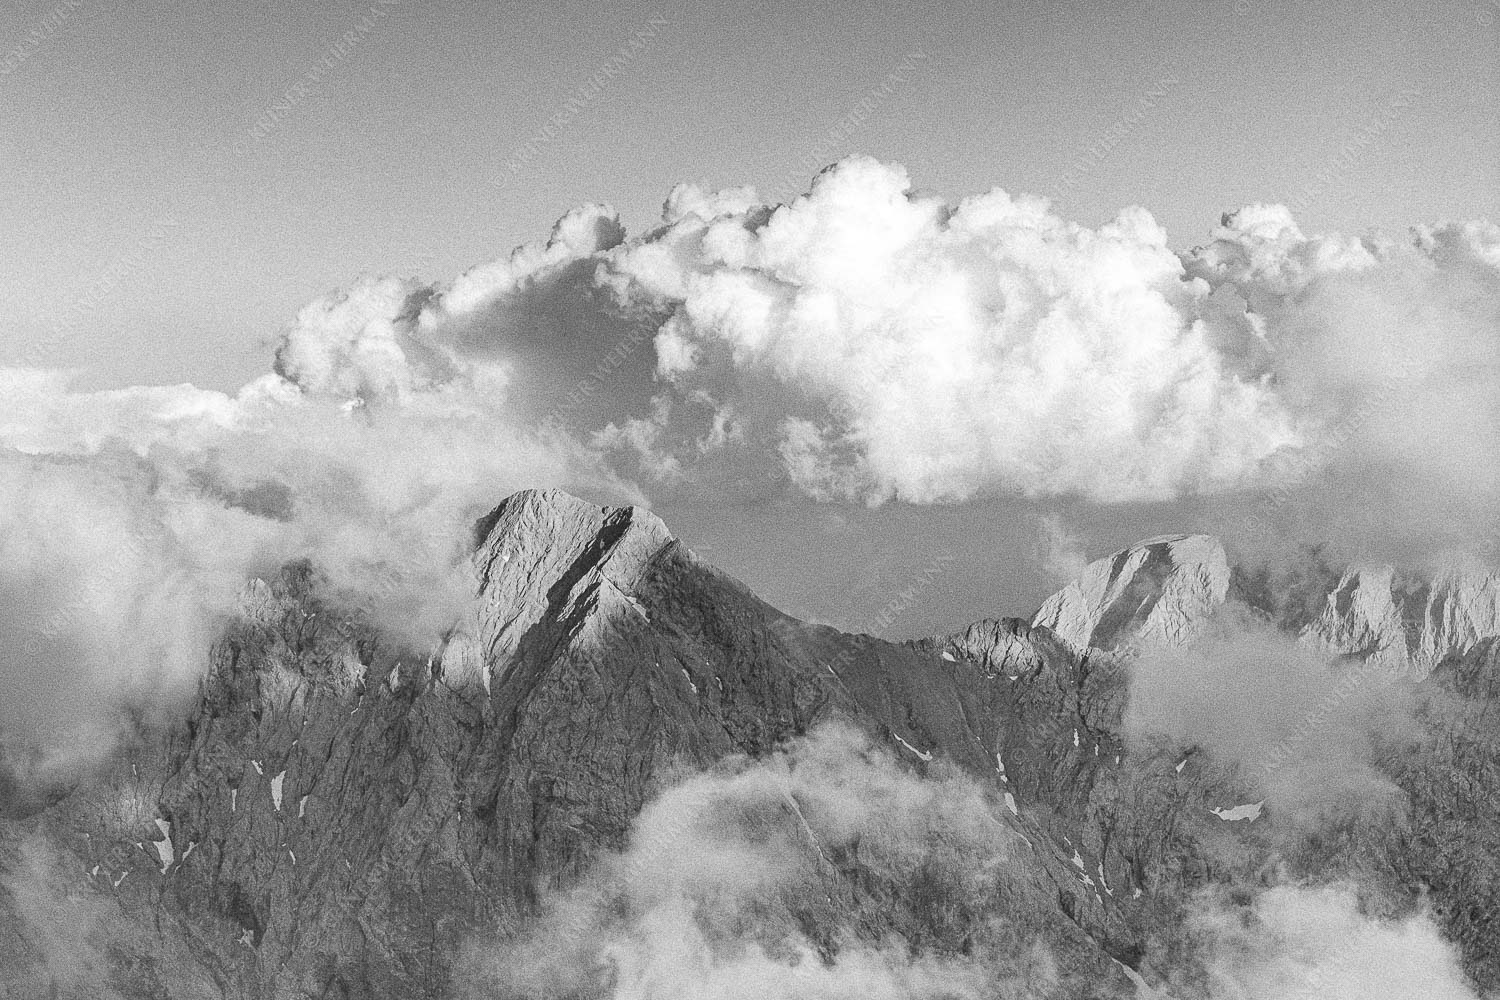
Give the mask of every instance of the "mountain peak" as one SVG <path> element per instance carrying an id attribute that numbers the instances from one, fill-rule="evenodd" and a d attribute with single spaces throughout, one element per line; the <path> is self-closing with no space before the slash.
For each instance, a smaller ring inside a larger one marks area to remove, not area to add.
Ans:
<path id="1" fill-rule="evenodd" d="M 600 564 L 607 561 L 616 575 L 629 577 L 641 570 L 641 561 L 676 539 L 658 517 L 640 506 L 600 506 L 556 489 L 527 489 L 509 496 L 475 525 L 476 559 L 483 583 L 489 584 L 496 570 L 520 558 L 536 577 L 541 563 L 571 566 L 582 556 L 592 553 Z"/>
<path id="2" fill-rule="evenodd" d="M 1114 649 L 1137 640 L 1178 644 L 1191 638 L 1201 620 L 1225 600 L 1231 576 L 1224 548 L 1216 538 L 1196 533 L 1154 537 L 1089 564 L 1080 577 L 1047 599 L 1032 621 L 1033 626 L 1044 626 L 1078 648 Z"/>
<path id="3" fill-rule="evenodd" d="M 523 525 L 529 530 L 542 532 L 550 542 L 566 541 L 564 536 L 593 527 L 596 531 L 609 521 L 630 523 L 670 538 L 670 532 L 656 515 L 638 506 L 612 506 L 594 504 L 559 489 L 528 488 L 511 494 L 475 524 L 474 545 L 477 550 L 487 548 L 498 533 L 514 533 L 517 526 Z"/>
<path id="4" fill-rule="evenodd" d="M 581 624 L 587 611 L 644 615 L 633 592 L 655 557 L 677 541 L 659 517 L 639 506 L 599 506 L 557 489 L 526 489 L 509 496 L 475 525 L 474 565 L 478 582 L 478 618 L 470 635 L 456 634 L 445 658 L 445 667 L 455 674 L 487 671 L 483 664 L 501 665 L 515 652 L 527 630 L 547 617 Z"/>
<path id="5" fill-rule="evenodd" d="M 1446 572 L 1429 579 L 1406 579 L 1391 566 L 1350 566 L 1327 596 L 1321 615 L 1305 628 L 1305 635 L 1335 650 L 1377 663 L 1394 672 L 1426 677 L 1445 657 L 1462 654 L 1484 638 L 1500 632 L 1500 577 L 1494 574 Z"/>

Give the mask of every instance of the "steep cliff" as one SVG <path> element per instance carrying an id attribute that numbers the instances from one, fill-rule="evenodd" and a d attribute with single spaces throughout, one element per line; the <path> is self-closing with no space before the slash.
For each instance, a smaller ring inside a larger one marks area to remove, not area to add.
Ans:
<path id="1" fill-rule="evenodd" d="M 1500 577 L 1490 574 L 1444 572 L 1432 579 L 1404 578 L 1391 567 L 1349 568 L 1327 596 L 1322 612 L 1305 630 L 1308 637 L 1337 651 L 1370 659 L 1390 671 L 1424 677 L 1448 656 L 1461 656 L 1484 637 L 1500 634 Z"/>
<path id="2" fill-rule="evenodd" d="M 1202 535 L 1177 535 L 1148 540 L 1088 565 L 1081 577 L 1046 600 L 1031 624 L 1046 627 L 1076 647 L 1110 650 L 1128 642 L 1180 644 L 1190 639 L 1201 620 L 1224 601 L 1231 577 L 1223 546 L 1214 538 Z"/>

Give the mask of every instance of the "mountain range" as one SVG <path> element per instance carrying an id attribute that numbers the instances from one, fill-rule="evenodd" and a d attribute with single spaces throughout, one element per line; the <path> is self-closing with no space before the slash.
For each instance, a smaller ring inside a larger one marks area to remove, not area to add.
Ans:
<path id="1" fill-rule="evenodd" d="M 1424 913 L 1455 951 L 1471 990 L 1500 990 L 1500 663 L 1500 578 L 1474 573 L 1421 579 L 1381 567 L 1306 567 L 1291 573 L 1231 565 L 1222 545 L 1203 534 L 1157 537 L 1095 562 L 1028 617 L 993 617 L 949 634 L 899 643 L 800 621 L 766 604 L 735 579 L 698 559 L 648 510 L 602 507 L 553 490 L 513 494 L 474 527 L 475 600 L 436 649 L 415 649 L 330 592 L 314 565 L 294 564 L 246 589 L 238 616 L 212 648 L 191 710 L 167 728 L 142 723 L 104 767 L 64 787 L 6 791 L 0 842 L 0 996 L 236 999 L 714 995 L 668 986 L 661 934 L 693 952 L 694 970 L 767 968 L 813 977 L 862 968 L 874 979 L 787 995 L 871 993 L 868 981 L 902 984 L 890 995 L 1086 997 L 1223 995 L 1203 907 L 1244 923 L 1277 886 L 1354 885 L 1368 920 L 1399 922 Z M 1245 646 L 1245 634 L 1328 676 L 1328 704 L 1277 703 L 1282 739 L 1253 760 L 1228 735 L 1141 715 L 1150 686 L 1191 689 L 1198 659 Z M 1392 805 L 1377 818 L 1334 797 L 1312 809 L 1284 780 L 1331 740 L 1353 747 Z M 1342 740 L 1357 705 L 1360 741 Z"/>

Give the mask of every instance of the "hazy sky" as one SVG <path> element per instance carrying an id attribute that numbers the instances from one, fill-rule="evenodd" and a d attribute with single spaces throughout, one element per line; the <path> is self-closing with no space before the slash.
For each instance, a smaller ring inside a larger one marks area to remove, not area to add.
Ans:
<path id="1" fill-rule="evenodd" d="M 615 205 L 632 236 L 655 226 L 672 185 L 751 186 L 776 201 L 799 194 L 817 167 L 855 151 L 906 165 L 916 186 L 955 198 L 993 188 L 1054 194 L 1059 214 L 1094 227 L 1130 203 L 1146 206 L 1180 248 L 1202 243 L 1222 213 L 1259 200 L 1291 204 L 1306 233 L 1500 217 L 1500 1 L 1302 3 L 1256 0 L 1126 3 L 838 3 L 750 5 L 716 3 L 506 4 L 377 0 L 312 4 L 23 1 L 0 12 L 0 163 L 6 190 L 0 202 L 0 364 L 84 368 L 86 388 L 185 381 L 228 391 L 267 369 L 274 339 L 307 301 L 371 272 L 444 280 L 546 234 L 563 211 L 589 200 Z M 666 503 L 669 521 L 708 556 L 795 611 L 861 626 L 938 553 L 964 554 L 902 614 L 908 632 L 1002 611 L 1022 612 L 1049 586 L 1035 548 L 1043 505 L 993 498 L 958 506 L 864 508 L 791 499 L 735 507 Z M 1187 522 L 1183 508 L 1074 506 L 1070 523 L 1087 528 L 1089 552 Z M 852 131 L 839 124 L 862 100 L 871 113 Z M 613 79 L 587 89 L 613 57 Z"/>
<path id="2" fill-rule="evenodd" d="M 917 184 L 954 197 L 991 188 L 1047 192 L 1067 179 L 1062 214 L 1093 225 L 1128 203 L 1145 204 L 1181 247 L 1201 241 L 1222 212 L 1256 200 L 1302 201 L 1304 230 L 1358 229 L 1500 215 L 1499 5 L 1472 1 L 1297 3 L 1268 0 L 1071 4 L 901 4 L 547 3 L 104 3 L 21 0 L 0 12 L 0 50 L 11 55 L 0 89 L 5 114 L 0 211 L 0 361 L 89 366 L 97 385 L 185 380 L 228 389 L 264 368 L 267 342 L 304 302 L 369 270 L 443 278 L 543 235 L 561 212 L 588 199 L 614 204 L 633 232 L 654 224 L 668 189 L 682 179 L 788 196 L 787 176 L 805 184 L 811 163 L 858 151 L 906 164 Z M 655 37 L 508 182 L 505 165 L 619 47 L 656 20 Z M 924 56 L 842 143 L 829 138 L 838 121 L 912 52 Z M 48 316 L 70 311 L 80 333 L 59 343 L 47 339 Z M 279 102 L 291 105 L 268 135 L 248 141 L 258 118 Z M 1385 102 L 1406 88 L 1422 92 L 1412 108 L 1380 118 Z M 1101 160 L 1088 151 L 1115 124 L 1127 126 Z M 290 102 L 283 95 L 322 63 L 324 77 Z M 1138 106 L 1164 80 L 1156 110 Z M 365 21 L 353 44 L 331 48 Z"/>

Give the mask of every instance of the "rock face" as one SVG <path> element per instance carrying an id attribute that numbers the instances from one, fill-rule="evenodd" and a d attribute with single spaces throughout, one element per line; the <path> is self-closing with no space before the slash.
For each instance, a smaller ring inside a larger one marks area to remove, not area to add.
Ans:
<path id="1" fill-rule="evenodd" d="M 324 597 L 316 573 L 298 566 L 247 593 L 244 614 L 217 647 L 195 711 L 171 733 L 146 733 L 94 782 L 22 821 L 0 824 L 0 861 L 13 888 L 0 892 L 0 964 L 24 990 L 95 996 L 106 987 L 125 997 L 402 997 L 459 995 L 467 948 L 514 934 L 550 890 L 574 882 L 598 851 L 620 848 L 643 803 L 675 778 L 736 755 L 763 756 L 823 720 L 844 719 L 867 731 L 919 771 L 939 757 L 995 782 L 995 760 L 1021 732 L 994 704 L 1021 704 L 981 667 L 924 650 L 802 623 L 762 603 L 736 581 L 701 563 L 645 510 L 600 508 L 564 494 L 529 491 L 510 497 L 478 525 L 474 608 L 436 655 L 404 649 Z M 1016 913 L 975 913 L 959 921 L 892 888 L 892 874 L 863 869 L 857 856 L 834 863 L 823 909 L 799 917 L 831 949 L 852 914 L 910 912 L 897 923 L 934 950 L 971 948 L 974 933 L 1002 925 L 1043 940 L 1080 996 L 1107 995 L 1124 980 L 1107 947 L 1129 932 L 1111 899 L 1076 878 L 1062 846 L 1019 809 L 996 814 L 1019 831 L 1029 856 L 1001 896 Z M 91 978 L 79 978 L 50 962 L 32 899 L 58 894 L 87 902 Z M 880 941 L 890 928 L 866 922 L 862 932 Z"/>
<path id="2" fill-rule="evenodd" d="M 1408 577 L 1386 567 L 1353 567 L 1318 587 L 1315 614 L 1291 621 L 1307 639 L 1335 653 L 1366 660 L 1397 673 L 1423 678 L 1447 657 L 1461 655 L 1485 637 L 1500 634 L 1500 575 L 1446 572 L 1431 579 Z M 1115 650 L 1148 643 L 1179 645 L 1193 640 L 1205 620 L 1231 596 L 1233 577 L 1222 544 L 1207 535 L 1179 535 L 1148 540 L 1091 563 L 1080 578 L 1046 599 L 1031 624 L 1049 629 L 1079 650 Z M 984 622 L 969 628 L 966 648 L 976 654 L 984 644 Z M 1299 581 L 1299 587 L 1319 583 L 1315 579 Z"/>
<path id="3" fill-rule="evenodd" d="M 826 721 L 856 726 L 916 774 L 962 775 L 979 786 L 1008 848 L 983 897 L 965 891 L 961 867 L 890 870 L 852 841 L 825 850 L 816 837 L 795 840 L 814 882 L 777 911 L 830 962 L 846 947 L 901 940 L 912 955 L 955 959 L 1044 948 L 1057 970 L 1028 997 L 1133 996 L 1133 978 L 1191 986 L 1192 955 L 1182 942 L 1187 900 L 1214 884 L 1254 884 L 1271 865 L 1296 867 L 1273 813 L 1227 824 L 1211 810 L 1251 801 L 1244 775 L 1191 748 L 1126 746 L 1121 731 L 1129 648 L 1140 641 L 1184 642 L 1225 597 L 1229 575 L 1218 543 L 1198 535 L 1153 540 L 1092 565 L 1083 579 L 1052 598 L 1033 622 L 992 618 L 950 636 L 899 644 L 798 622 L 686 550 L 654 515 L 637 508 L 603 508 L 554 491 L 510 496 L 476 527 L 474 604 L 439 650 L 409 650 L 328 598 L 315 572 L 296 565 L 247 593 L 243 614 L 217 646 L 192 713 L 170 732 L 142 732 L 106 772 L 58 800 L 21 803 L 0 824 L 0 987 L 0 995 L 145 998 L 386 998 L 520 995 L 467 979 L 472 952 L 509 940 L 601 854 L 623 847 L 644 804 L 683 776 L 742 758 L 760 759 Z M 1481 983 L 1500 986 L 1500 951 L 1475 892 L 1500 885 L 1500 853 L 1484 825 L 1466 834 L 1465 796 L 1444 792 L 1455 775 L 1489 788 L 1500 764 L 1493 736 L 1470 737 L 1496 696 L 1492 643 L 1438 669 L 1452 758 L 1397 756 L 1391 767 L 1420 805 L 1413 817 L 1349 848 L 1397 875 L 1408 906 L 1427 891 Z M 793 801 L 784 816 L 743 818 L 751 830 L 813 830 Z M 1455 635 L 1484 626 L 1478 612 L 1432 612 Z M 1462 882 L 1442 866 L 1461 856 Z"/>
<path id="4" fill-rule="evenodd" d="M 1500 827 L 1496 804 L 1500 799 L 1500 726 L 1495 725 L 1500 703 L 1500 638 L 1491 636 L 1440 662 L 1425 683 L 1418 718 L 1425 735 L 1412 745 L 1394 747 L 1384 767 L 1408 798 L 1413 819 L 1380 837 L 1373 837 L 1377 864 L 1394 873 L 1404 886 L 1431 887 L 1434 909 L 1447 937 L 1462 949 L 1469 973 L 1484 990 L 1500 987 Z"/>
<path id="5" fill-rule="evenodd" d="M 1151 539 L 1091 563 L 1082 576 L 1049 598 L 1031 621 L 1034 626 L 1044 626 L 1079 649 L 1111 650 L 1130 642 L 1180 644 L 1191 639 L 1201 621 L 1225 600 L 1231 576 L 1223 546 L 1214 538 L 1203 535 L 1176 535 Z"/>
<path id="6" fill-rule="evenodd" d="M 1368 659 L 1396 673 L 1425 677 L 1448 656 L 1461 656 L 1484 637 L 1500 634 L 1500 577 L 1493 575 L 1445 573 L 1430 581 L 1403 582 L 1391 566 L 1348 570 L 1328 595 L 1321 615 L 1307 627 L 1306 636 L 1338 651 Z"/>

